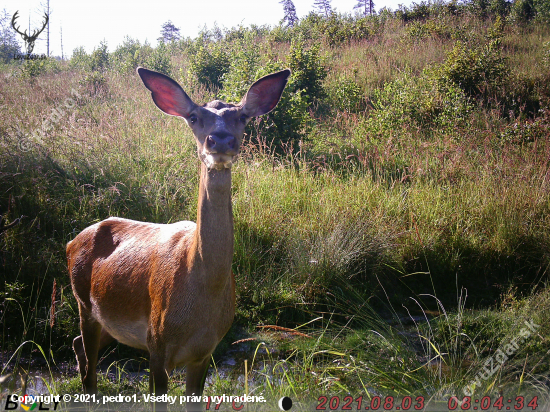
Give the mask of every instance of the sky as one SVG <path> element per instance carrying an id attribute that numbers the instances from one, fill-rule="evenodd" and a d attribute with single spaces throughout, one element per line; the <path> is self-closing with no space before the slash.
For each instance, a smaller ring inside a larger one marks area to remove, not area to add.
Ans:
<path id="1" fill-rule="evenodd" d="M 248 26 L 252 24 L 276 26 L 283 17 L 283 7 L 278 0 L 246 0 L 242 1 L 214 0 L 171 1 L 167 0 L 156 2 L 136 0 L 131 2 L 108 0 L 83 1 L 67 0 L 50 0 L 50 55 L 61 56 L 61 30 L 64 56 L 70 57 L 74 49 L 82 45 L 89 54 L 103 40 L 107 41 L 109 51 L 114 51 L 123 41 L 125 36 L 129 36 L 143 43 L 147 40 L 156 47 L 162 24 L 170 20 L 179 29 L 182 36 L 194 38 L 205 25 L 211 29 L 215 23 L 220 27 L 232 28 L 239 25 Z M 0 4 L 0 10 L 6 10 L 11 17 L 18 10 L 20 15 L 16 23 L 22 32 L 29 28 L 29 16 L 31 21 L 30 33 L 42 26 L 46 0 L 3 0 Z M 352 12 L 357 0 L 331 0 L 332 8 L 339 12 Z M 307 15 L 313 8 L 314 0 L 293 0 L 299 18 Z M 375 10 L 387 7 L 395 10 L 399 4 L 410 5 L 412 0 L 375 0 Z M 46 30 L 39 35 L 32 53 L 39 54 L 46 53 Z M 20 43 L 24 51 L 24 44 L 21 39 Z"/>

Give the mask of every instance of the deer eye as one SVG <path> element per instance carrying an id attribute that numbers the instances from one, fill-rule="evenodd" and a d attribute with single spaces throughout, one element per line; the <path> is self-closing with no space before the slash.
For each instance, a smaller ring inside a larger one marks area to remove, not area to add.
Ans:
<path id="1" fill-rule="evenodd" d="M 198 119 L 196 115 L 194 114 L 192 114 L 189 118 L 189 120 L 191 124 L 195 124 L 196 123 Z"/>
<path id="2" fill-rule="evenodd" d="M 243 113 L 240 117 L 240 121 L 244 124 L 246 124 L 248 117 L 244 114 Z"/>

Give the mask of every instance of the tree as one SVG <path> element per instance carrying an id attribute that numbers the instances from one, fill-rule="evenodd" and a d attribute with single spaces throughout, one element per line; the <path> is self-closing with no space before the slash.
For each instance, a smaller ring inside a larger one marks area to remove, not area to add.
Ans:
<path id="1" fill-rule="evenodd" d="M 43 13 L 48 16 L 47 31 L 47 52 L 46 54 L 49 58 L 50 54 L 50 18 L 52 13 L 52 9 L 50 7 L 50 2 L 51 1 L 47 0 L 45 4 L 41 3 L 40 5 L 43 10 L 44 10 Z"/>
<path id="2" fill-rule="evenodd" d="M 325 15 L 326 18 L 328 18 L 332 15 L 333 11 L 331 5 L 331 0 L 315 0 L 314 4 L 314 8 L 316 8 L 320 13 Z"/>
<path id="3" fill-rule="evenodd" d="M 0 61 L 6 63 L 13 59 L 14 55 L 18 55 L 21 54 L 21 49 L 17 39 L 16 33 L 11 26 L 11 17 L 5 9 L 0 13 Z"/>
<path id="4" fill-rule="evenodd" d="M 375 6 L 373 0 L 358 0 L 357 4 L 354 7 L 354 9 L 360 9 L 364 17 L 365 17 L 370 14 L 371 15 L 375 13 L 374 6 Z"/>
<path id="5" fill-rule="evenodd" d="M 296 11 L 294 4 L 291 0 L 282 0 L 278 3 L 283 4 L 284 11 L 284 15 L 283 22 L 284 24 L 286 21 L 287 26 L 293 27 L 298 21 L 298 19 Z"/>
<path id="6" fill-rule="evenodd" d="M 168 21 L 162 25 L 161 36 L 163 37 L 158 38 L 159 43 L 160 42 L 164 42 L 164 43 L 176 41 L 180 39 L 180 30 L 181 29 L 177 28 L 170 20 Z"/>

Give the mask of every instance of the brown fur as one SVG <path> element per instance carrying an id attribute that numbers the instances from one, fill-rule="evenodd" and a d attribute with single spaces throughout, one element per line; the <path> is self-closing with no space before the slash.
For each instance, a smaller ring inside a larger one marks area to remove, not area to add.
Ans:
<path id="1" fill-rule="evenodd" d="M 115 339 L 130 346 L 148 350 L 150 354 L 150 391 L 159 394 L 167 393 L 169 372 L 176 366 L 187 365 L 186 395 L 201 395 L 210 358 L 216 346 L 230 328 L 235 312 L 235 281 L 231 269 L 234 239 L 231 200 L 231 163 L 238 153 L 246 122 L 252 117 L 266 113 L 277 104 L 290 72 L 285 71 L 267 76 L 255 83 L 238 106 L 213 101 L 202 107 L 195 105 L 176 82 L 166 76 L 140 68 L 138 72 L 159 108 L 166 113 L 183 117 L 192 129 L 196 139 L 199 157 L 202 161 L 200 178 L 197 223 L 152 224 L 119 218 L 109 218 L 86 228 L 67 245 L 67 258 L 72 287 L 79 307 L 81 334 L 73 342 L 85 393 L 97 393 L 96 364 L 99 350 Z M 200 408 L 200 405 L 188 404 L 188 408 Z"/>

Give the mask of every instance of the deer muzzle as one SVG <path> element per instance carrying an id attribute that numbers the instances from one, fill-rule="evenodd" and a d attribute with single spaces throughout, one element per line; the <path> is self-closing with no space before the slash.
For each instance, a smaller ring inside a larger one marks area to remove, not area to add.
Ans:
<path id="1" fill-rule="evenodd" d="M 218 135 L 213 134 L 207 136 L 203 147 L 202 156 L 203 161 L 209 169 L 217 169 L 230 168 L 238 155 L 239 147 L 238 141 L 233 135 L 227 134 Z"/>

